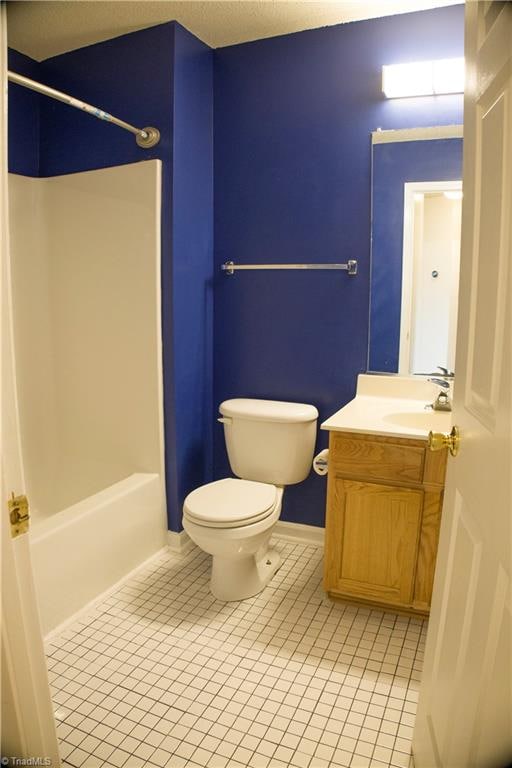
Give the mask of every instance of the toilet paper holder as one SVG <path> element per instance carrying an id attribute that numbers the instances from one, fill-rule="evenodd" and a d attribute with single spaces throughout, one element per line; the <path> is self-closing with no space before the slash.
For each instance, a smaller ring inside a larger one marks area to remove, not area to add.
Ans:
<path id="1" fill-rule="evenodd" d="M 325 476 L 328 472 L 328 463 L 329 449 L 323 449 L 314 457 L 313 462 L 313 469 L 317 475 Z"/>

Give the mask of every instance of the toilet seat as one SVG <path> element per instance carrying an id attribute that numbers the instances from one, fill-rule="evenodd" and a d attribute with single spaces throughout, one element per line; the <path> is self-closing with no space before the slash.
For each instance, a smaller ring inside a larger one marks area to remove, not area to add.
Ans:
<path id="1" fill-rule="evenodd" d="M 226 478 L 200 487 L 190 493 L 186 498 L 184 504 L 184 517 L 199 525 L 210 528 L 237 528 L 253 524 L 270 516 L 275 509 L 278 498 L 276 486 L 265 483 L 230 478 Z"/>

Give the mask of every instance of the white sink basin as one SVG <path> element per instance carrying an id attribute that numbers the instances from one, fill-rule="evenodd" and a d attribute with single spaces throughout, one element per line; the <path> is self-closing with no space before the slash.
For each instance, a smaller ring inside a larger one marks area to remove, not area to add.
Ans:
<path id="1" fill-rule="evenodd" d="M 429 431 L 444 431 L 449 428 L 451 412 L 445 412 L 429 410 L 421 412 L 401 412 L 386 414 L 381 417 L 384 422 L 389 423 L 396 426 Z"/>
<path id="2" fill-rule="evenodd" d="M 424 379 L 412 377 L 369 375 L 360 374 L 358 378 L 356 397 L 324 422 L 321 427 L 327 430 L 342 431 L 393 436 L 426 440 L 429 431 L 449 432 L 452 424 L 452 412 L 425 410 L 427 404 L 433 403 L 439 391 L 439 387 Z"/>

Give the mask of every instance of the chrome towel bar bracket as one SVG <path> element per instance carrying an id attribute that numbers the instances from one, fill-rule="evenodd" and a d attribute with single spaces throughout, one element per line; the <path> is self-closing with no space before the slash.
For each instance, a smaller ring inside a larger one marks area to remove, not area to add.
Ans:
<path id="1" fill-rule="evenodd" d="M 229 261 L 221 265 L 221 270 L 228 275 L 233 275 L 235 271 L 250 270 L 335 270 L 346 271 L 350 277 L 357 275 L 358 262 L 354 258 L 345 263 L 318 263 L 290 264 L 239 264 Z"/>

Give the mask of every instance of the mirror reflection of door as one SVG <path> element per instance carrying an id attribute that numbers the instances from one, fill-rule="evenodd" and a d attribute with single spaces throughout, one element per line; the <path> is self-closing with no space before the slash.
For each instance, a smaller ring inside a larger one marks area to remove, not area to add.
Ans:
<path id="1" fill-rule="evenodd" d="M 368 364 L 368 371 L 407 375 L 435 372 L 438 365 L 454 370 L 458 259 L 460 224 L 449 225 L 450 196 L 460 197 L 462 190 L 462 125 L 448 125 L 419 128 L 376 131 L 372 133 L 371 271 Z M 451 202 L 452 209 L 460 211 L 460 199 Z M 414 236 L 417 240 L 416 257 L 414 250 Z M 415 223 L 415 211 L 420 221 Z"/>
<path id="2" fill-rule="evenodd" d="M 462 195 L 461 182 L 428 182 L 408 183 L 404 185 L 404 233 L 399 374 L 418 374 L 433 373 L 439 365 L 454 371 L 459 272 L 461 212 Z"/>

